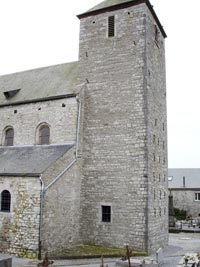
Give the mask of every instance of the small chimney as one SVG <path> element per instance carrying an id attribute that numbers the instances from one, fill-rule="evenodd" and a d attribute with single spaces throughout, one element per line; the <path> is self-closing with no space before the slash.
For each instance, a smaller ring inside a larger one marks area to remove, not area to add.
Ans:
<path id="1" fill-rule="evenodd" d="M 183 176 L 183 187 L 185 187 L 185 176 Z"/>

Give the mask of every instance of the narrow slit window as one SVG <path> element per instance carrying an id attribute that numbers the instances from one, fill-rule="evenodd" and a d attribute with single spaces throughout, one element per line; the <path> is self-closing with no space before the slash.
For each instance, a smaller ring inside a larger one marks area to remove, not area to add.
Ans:
<path id="1" fill-rule="evenodd" d="M 156 217 L 156 209 L 154 207 L 154 217 Z"/>
<path id="2" fill-rule="evenodd" d="M 111 222 L 111 206 L 102 206 L 102 222 Z"/>
<path id="3" fill-rule="evenodd" d="M 158 37 L 159 33 L 158 29 L 156 25 L 154 25 L 155 29 L 154 27 L 155 31 L 155 42 L 158 43 Z"/>
<path id="4" fill-rule="evenodd" d="M 110 16 L 109 18 L 108 16 L 108 37 L 111 37 L 115 36 L 115 17 L 114 16 Z"/>

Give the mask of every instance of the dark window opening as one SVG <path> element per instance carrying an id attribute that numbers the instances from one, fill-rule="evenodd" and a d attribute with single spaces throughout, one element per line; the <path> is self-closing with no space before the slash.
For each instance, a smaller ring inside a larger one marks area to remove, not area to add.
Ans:
<path id="1" fill-rule="evenodd" d="M 158 42 L 158 36 L 159 32 L 157 27 L 156 24 L 154 30 L 155 28 L 155 41 Z"/>
<path id="2" fill-rule="evenodd" d="M 109 18 L 108 16 L 108 37 L 111 37 L 115 36 L 115 17 L 114 16 L 110 16 Z"/>
<path id="3" fill-rule="evenodd" d="M 159 208 L 159 214 L 161 217 L 162 213 L 161 208 Z"/>
<path id="4" fill-rule="evenodd" d="M 4 95 L 6 98 L 7 99 L 14 97 L 21 89 L 15 89 L 17 90 L 13 90 L 4 92 Z"/>
<path id="5" fill-rule="evenodd" d="M 11 196 L 10 192 L 8 190 L 4 190 L 1 194 L 1 211 L 8 212 L 10 212 Z"/>
<path id="6" fill-rule="evenodd" d="M 155 43 L 159 49 L 159 31 L 157 25 L 155 25 Z"/>
<path id="7" fill-rule="evenodd" d="M 165 142 L 163 140 L 163 151 L 165 148 Z"/>
<path id="8" fill-rule="evenodd" d="M 39 131 L 39 144 L 43 145 L 44 144 L 49 144 L 50 142 L 50 130 L 48 126 L 46 125 L 45 125 L 41 127 Z"/>
<path id="9" fill-rule="evenodd" d="M 3 145 L 8 146 L 13 146 L 14 140 L 14 132 L 13 128 L 8 128 L 5 132 L 5 144 Z"/>
<path id="10" fill-rule="evenodd" d="M 156 209 L 154 207 L 154 215 L 156 218 Z"/>
<path id="11" fill-rule="evenodd" d="M 111 222 L 111 206 L 102 206 L 102 222 Z"/>

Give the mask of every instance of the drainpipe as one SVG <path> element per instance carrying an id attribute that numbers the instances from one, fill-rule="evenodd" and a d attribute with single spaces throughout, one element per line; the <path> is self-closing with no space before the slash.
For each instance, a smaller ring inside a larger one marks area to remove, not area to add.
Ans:
<path id="1" fill-rule="evenodd" d="M 40 180 L 41 185 L 40 200 L 40 211 L 39 226 L 39 244 L 38 251 L 39 251 L 38 255 L 38 259 L 41 260 L 41 249 L 42 233 L 42 226 L 43 210 L 44 194 L 44 183 L 42 179 L 41 174 L 39 178 Z"/>
<path id="2" fill-rule="evenodd" d="M 79 135 L 80 127 L 81 106 L 81 101 L 77 95 L 76 98 L 76 99 L 78 107 L 77 119 L 76 126 L 76 132 L 75 151 L 75 158 L 68 164 L 64 170 L 55 177 L 51 183 L 49 183 L 45 188 L 44 184 L 44 180 L 43 182 L 41 175 L 40 178 L 41 185 L 40 202 L 40 212 L 39 231 L 39 248 L 38 259 L 42 260 L 41 259 L 42 240 L 42 232 L 43 214 L 43 206 L 45 194 L 49 188 L 59 180 L 65 172 L 66 172 L 76 163 L 78 156 Z"/>

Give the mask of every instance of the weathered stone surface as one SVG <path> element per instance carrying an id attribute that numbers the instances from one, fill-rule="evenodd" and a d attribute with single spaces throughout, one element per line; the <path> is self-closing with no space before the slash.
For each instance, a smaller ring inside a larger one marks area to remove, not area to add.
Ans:
<path id="1" fill-rule="evenodd" d="M 146 4 L 144 3 L 80 19 L 80 57 L 78 65 L 78 90 L 82 90 L 80 98 L 83 103 L 81 111 L 81 124 L 79 138 L 80 143 L 77 162 L 66 172 L 62 172 L 75 158 L 74 147 L 45 169 L 40 177 L 25 177 L 0 176 L 0 192 L 5 189 L 11 192 L 11 213 L 0 212 L 0 248 L 2 252 L 12 253 L 22 256 L 35 257 L 38 252 L 39 232 L 41 236 L 42 252 L 48 251 L 52 253 L 80 243 L 101 244 L 110 246 L 123 247 L 125 242 L 134 248 L 151 252 L 167 244 L 168 238 L 167 179 L 167 137 L 164 38 L 160 32 L 156 30 L 156 22 Z M 50 127 L 50 144 L 74 143 L 76 139 L 77 101 L 74 97 L 1 107 L 0 131 L 0 139 L 3 146 L 6 126 L 13 126 L 15 135 L 14 146 L 38 144 L 38 126 L 46 122 Z M 115 16 L 115 36 L 108 39 L 108 16 Z M 111 220 L 107 222 L 102 222 L 102 206 L 111 206 Z M 46 191 L 42 203 L 40 192 L 62 173 L 57 182 Z M 47 77 L 47 81 L 51 79 L 56 77 Z"/>
<path id="2" fill-rule="evenodd" d="M 14 145 L 29 145 L 38 144 L 38 134 L 37 130 L 39 125 L 44 122 L 49 124 L 50 128 L 50 144 L 60 144 L 74 142 L 75 139 L 76 121 L 77 106 L 75 98 L 64 98 L 58 100 L 33 103 L 23 105 L 15 106 L 9 106 L 1 108 L 1 112 L 0 129 L 1 129 L 0 134 L 1 145 L 5 144 L 4 143 L 4 129 L 8 126 L 12 126 L 14 129 Z M 16 109 L 18 113 L 13 113 Z"/>
<path id="3" fill-rule="evenodd" d="M 0 257 L 0 267 L 12 267 L 12 258 L 5 258 L 1 259 Z"/>
<path id="4" fill-rule="evenodd" d="M 155 22 L 145 3 L 136 6 L 108 12 L 81 19 L 80 32 L 80 44 L 79 81 L 86 84 L 84 103 L 83 138 L 83 170 L 84 178 L 82 183 L 81 200 L 81 236 L 83 241 L 120 246 L 127 243 L 136 248 L 151 251 L 167 244 L 168 234 L 167 187 L 167 143 L 166 120 L 166 98 L 165 75 L 164 46 L 164 38 L 160 32 L 158 43 L 155 42 Z M 101 222 L 101 205 L 110 205 L 112 212 L 112 219 L 110 223 Z M 108 16 L 115 16 L 116 36 L 107 38 L 107 28 Z"/>
<path id="5" fill-rule="evenodd" d="M 188 190 L 177 189 L 175 190 L 171 189 L 171 193 L 173 197 L 174 203 L 174 208 L 177 208 L 182 210 L 186 210 L 188 216 L 189 215 L 195 217 L 193 218 L 199 217 L 200 211 L 199 206 L 200 208 L 200 202 L 195 200 L 195 193 L 199 193 L 200 191 L 197 189 L 186 189 Z"/>

